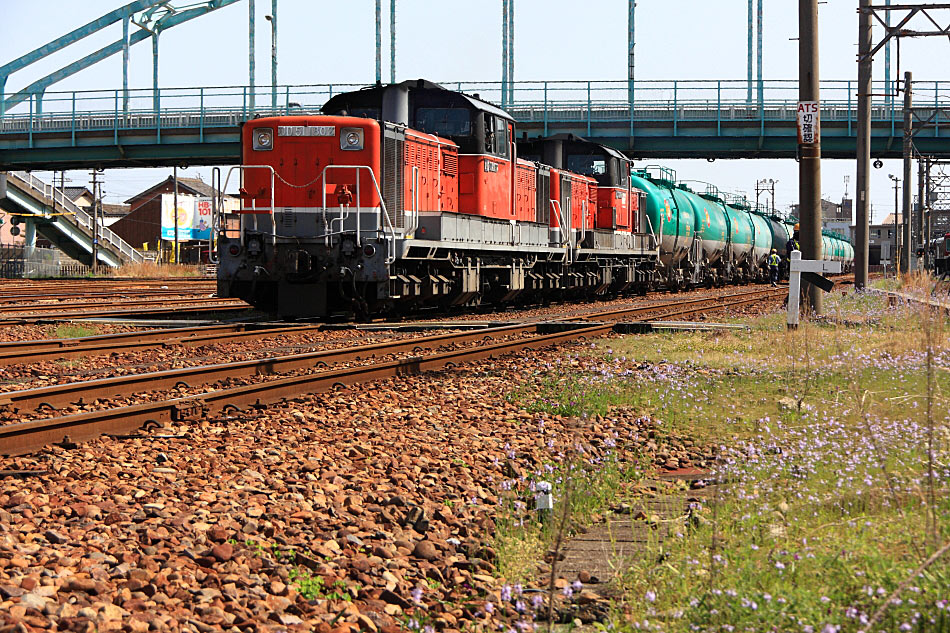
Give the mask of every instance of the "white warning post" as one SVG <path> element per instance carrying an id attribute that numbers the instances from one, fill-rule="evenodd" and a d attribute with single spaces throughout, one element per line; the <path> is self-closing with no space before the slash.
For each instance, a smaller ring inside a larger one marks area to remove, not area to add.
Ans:
<path id="1" fill-rule="evenodd" d="M 813 273 L 819 275 L 823 273 L 840 273 L 842 269 L 841 261 L 801 260 L 801 251 L 793 250 L 790 254 L 789 261 L 790 265 L 789 280 L 789 288 L 787 320 L 787 328 L 792 329 L 797 328 L 799 323 L 799 309 L 801 293 L 801 273 Z M 820 282 L 820 278 L 815 279 Z M 827 289 L 831 288 L 830 284 Z"/>

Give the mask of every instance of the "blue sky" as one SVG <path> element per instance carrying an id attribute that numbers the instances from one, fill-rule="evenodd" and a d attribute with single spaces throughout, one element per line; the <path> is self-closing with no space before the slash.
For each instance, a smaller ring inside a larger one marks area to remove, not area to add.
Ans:
<path id="1" fill-rule="evenodd" d="M 516 79 L 622 79 L 626 78 L 627 0 L 591 0 L 583 5 L 565 0 L 516 0 Z M 747 4 L 745 0 L 639 0 L 637 11 L 637 76 L 643 79 L 743 79 L 746 74 Z M 397 80 L 422 77 L 438 81 L 498 81 L 501 71 L 501 0 L 398 0 L 397 31 Z M 327 2 L 319 0 L 278 0 L 279 83 L 373 82 L 375 75 L 374 0 Z M 168 87 L 246 85 L 248 3 L 241 2 L 168 31 L 161 36 L 160 86 Z M 119 0 L 0 0 L 5 19 L 0 22 L 0 63 L 6 62 L 122 4 Z M 724 190 L 754 192 L 756 178 L 776 178 L 779 209 L 797 201 L 797 164 L 791 161 L 715 161 L 666 161 L 682 178 L 711 181 Z M 820 7 L 821 78 L 852 79 L 856 78 L 857 0 L 829 0 Z M 797 78 L 797 4 L 793 0 L 765 0 L 763 76 L 768 80 Z M 949 52 L 947 41 L 934 38 L 903 43 L 900 70 L 912 70 L 918 79 L 950 79 L 941 67 Z M 7 83 L 8 94 L 82 55 L 118 38 L 122 30 L 117 25 L 15 75 Z M 121 64 L 118 55 L 55 85 L 51 90 L 115 89 L 121 86 Z M 122 200 L 165 177 L 171 170 L 112 170 L 106 174 L 107 201 Z M 271 0 L 257 0 L 257 84 L 270 83 L 270 28 L 263 16 L 271 12 Z M 891 210 L 894 196 L 886 174 L 901 172 L 897 161 L 888 161 L 883 169 L 875 170 L 871 198 L 878 218 Z M 845 174 L 854 182 L 854 161 L 823 161 L 823 195 L 837 201 L 843 192 Z M 146 41 L 131 50 L 130 84 L 134 89 L 151 87 L 151 48 Z M 388 78 L 388 0 L 384 0 L 384 80 Z M 876 57 L 875 78 L 883 78 L 883 56 Z M 79 185 L 88 175 L 76 171 L 69 176 Z M 186 175 L 202 174 L 208 179 L 207 170 L 189 169 Z"/>

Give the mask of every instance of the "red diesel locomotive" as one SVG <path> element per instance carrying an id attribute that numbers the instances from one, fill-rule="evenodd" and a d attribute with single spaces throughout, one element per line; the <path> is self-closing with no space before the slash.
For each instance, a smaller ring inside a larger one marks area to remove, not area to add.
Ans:
<path id="1" fill-rule="evenodd" d="M 614 150 L 572 136 L 516 143 L 516 125 L 510 115 L 488 102 L 420 80 L 344 93 L 329 99 L 319 115 L 293 115 L 252 119 L 244 124 L 242 138 L 240 238 L 219 241 L 218 294 L 237 297 L 287 319 L 351 314 L 364 315 L 426 308 L 541 300 L 567 295 L 600 295 L 634 289 L 645 290 L 653 280 L 658 254 L 656 237 L 647 228 L 638 191 L 631 187 L 630 160 Z"/>

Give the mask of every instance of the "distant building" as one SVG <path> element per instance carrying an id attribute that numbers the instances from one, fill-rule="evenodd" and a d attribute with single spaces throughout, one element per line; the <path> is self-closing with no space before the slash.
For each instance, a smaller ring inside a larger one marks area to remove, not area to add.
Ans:
<path id="1" fill-rule="evenodd" d="M 881 224 L 873 224 L 869 226 L 868 240 L 869 246 L 868 265 L 895 265 L 897 257 L 897 233 L 898 227 L 895 221 L 900 222 L 901 215 L 889 214 Z"/>
<path id="2" fill-rule="evenodd" d="M 170 176 L 166 179 L 125 201 L 129 209 L 122 217 L 107 225 L 114 232 L 136 248 L 149 251 L 160 251 L 163 246 L 161 235 L 162 223 L 162 195 L 174 193 L 174 178 Z M 178 178 L 178 194 L 183 195 L 196 196 L 200 198 L 212 198 L 215 191 L 212 186 L 197 178 Z M 207 241 L 203 242 L 204 246 L 188 241 L 180 244 L 182 262 L 198 262 L 207 259 Z M 224 197 L 237 200 L 233 195 Z"/>
<path id="3" fill-rule="evenodd" d="M 839 224 L 844 222 L 849 225 L 853 223 L 853 201 L 849 198 L 843 198 L 840 204 L 826 199 L 821 199 L 822 217 L 823 228 L 827 222 L 831 222 Z M 797 218 L 800 217 L 798 204 L 793 204 L 789 207 L 791 215 Z"/>
<path id="4" fill-rule="evenodd" d="M 106 227 L 110 227 L 118 221 L 126 216 L 130 212 L 131 206 L 127 204 L 116 204 L 102 203 L 100 213 L 100 224 Z"/>
<path id="5" fill-rule="evenodd" d="M 68 198 L 78 206 L 85 210 L 91 208 L 94 198 L 93 194 L 87 187 L 81 186 L 67 186 L 63 188 L 63 190 Z"/>

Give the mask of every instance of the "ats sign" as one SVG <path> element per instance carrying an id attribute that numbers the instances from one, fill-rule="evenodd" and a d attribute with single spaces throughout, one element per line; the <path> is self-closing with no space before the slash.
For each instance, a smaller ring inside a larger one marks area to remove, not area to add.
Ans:
<path id="1" fill-rule="evenodd" d="M 800 144 L 811 144 L 820 142 L 820 111 L 819 102 L 815 101 L 802 101 L 798 103 L 797 117 L 798 129 L 798 140 Z"/>

